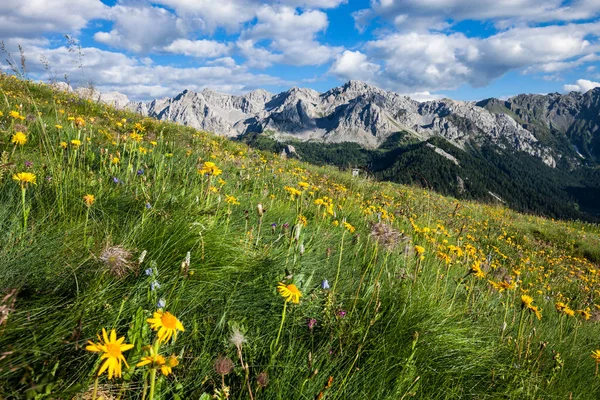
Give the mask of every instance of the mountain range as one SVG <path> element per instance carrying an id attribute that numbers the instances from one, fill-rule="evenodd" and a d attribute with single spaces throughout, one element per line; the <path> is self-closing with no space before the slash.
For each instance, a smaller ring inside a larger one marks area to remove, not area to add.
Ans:
<path id="1" fill-rule="evenodd" d="M 201 92 L 185 90 L 174 97 L 144 102 L 131 102 L 119 93 L 86 93 L 105 102 L 162 120 L 168 120 L 245 141 L 252 145 L 301 157 L 311 162 L 360 167 L 382 179 L 410 183 L 421 180 L 446 194 L 462 197 L 502 201 L 522 211 L 537 212 L 560 217 L 585 217 L 581 209 L 593 214 L 600 213 L 600 205 L 594 206 L 596 194 L 600 194 L 600 180 L 598 169 L 600 158 L 600 88 L 581 93 L 522 94 L 504 100 L 493 98 L 477 101 L 459 101 L 444 99 L 423 102 L 358 81 L 351 81 L 323 93 L 311 89 L 295 87 L 276 95 L 261 89 L 241 95 L 229 95 L 206 89 Z"/>

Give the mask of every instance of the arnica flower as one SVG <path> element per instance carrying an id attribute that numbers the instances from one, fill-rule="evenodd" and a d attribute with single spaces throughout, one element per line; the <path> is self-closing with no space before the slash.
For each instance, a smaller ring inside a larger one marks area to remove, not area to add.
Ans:
<path id="1" fill-rule="evenodd" d="M 73 139 L 72 141 L 71 139 L 71 144 L 76 148 L 80 147 L 81 145 L 81 141 L 77 139 Z"/>
<path id="2" fill-rule="evenodd" d="M 55 128 L 57 129 L 61 129 L 64 127 L 61 125 L 57 125 L 59 124 L 55 125 Z"/>
<path id="3" fill-rule="evenodd" d="M 67 142 L 63 141 L 60 142 L 60 147 L 63 147 L 61 148 L 66 149 L 68 145 Z"/>
<path id="4" fill-rule="evenodd" d="M 115 329 L 112 329 L 109 336 L 104 328 L 102 330 L 102 338 L 98 334 L 99 343 L 95 343 L 88 341 L 89 345 L 86 347 L 86 351 L 103 353 L 100 358 L 104 360 L 98 371 L 98 375 L 100 375 L 108 369 L 108 378 L 112 380 L 112 377 L 121 377 L 121 362 L 124 362 L 127 367 L 129 367 L 122 353 L 134 347 L 134 344 L 123 344 L 125 337 L 122 337 L 117 340 Z"/>
<path id="5" fill-rule="evenodd" d="M 285 300 L 287 302 L 292 302 L 298 304 L 302 294 L 295 284 L 284 285 L 281 281 L 277 287 L 277 290 Z"/>
<path id="6" fill-rule="evenodd" d="M 20 115 L 18 111 L 10 111 L 9 114 L 9 116 L 15 119 L 20 118 Z"/>
<path id="7" fill-rule="evenodd" d="M 79 117 L 75 118 L 75 125 L 78 127 L 84 127 L 85 125 L 85 121 L 82 117 Z"/>
<path id="8" fill-rule="evenodd" d="M 592 351 L 591 357 L 594 359 L 597 364 L 599 364 L 600 362 L 600 350 L 596 350 Z"/>
<path id="9" fill-rule="evenodd" d="M 211 162 L 204 162 L 202 168 L 198 170 L 199 173 L 203 175 L 217 176 L 221 174 L 222 170 L 217 167 L 215 163 Z"/>
<path id="10" fill-rule="evenodd" d="M 14 134 L 11 139 L 11 143 L 13 143 L 16 145 L 22 145 L 26 144 L 27 140 L 27 136 L 22 132 L 19 131 Z"/>
<path id="11" fill-rule="evenodd" d="M 479 279 L 485 278 L 485 274 L 481 268 L 481 262 L 479 261 L 475 261 L 471 267 L 470 272 L 471 273 L 472 273 L 476 276 L 474 277 L 481 278 Z"/>
<path id="12" fill-rule="evenodd" d="M 419 255 L 424 253 L 425 252 L 425 248 L 421 246 L 417 245 L 415 245 L 414 248 L 415 252 Z"/>
<path id="13" fill-rule="evenodd" d="M 541 318 L 541 311 L 537 306 L 533 306 L 532 304 L 534 300 L 531 296 L 527 295 L 523 295 L 522 294 L 521 299 L 522 304 L 521 305 L 522 309 L 528 309 L 529 311 L 534 313 L 538 320 L 542 319 Z"/>
<path id="14" fill-rule="evenodd" d="M 95 202 L 96 200 L 94 195 L 92 194 L 85 194 L 87 195 L 83 196 L 83 200 L 85 204 L 87 207 L 91 207 Z"/>
<path id="15" fill-rule="evenodd" d="M 141 361 L 135 365 L 139 367 L 142 366 L 149 365 L 153 368 L 158 368 L 165 377 L 172 373 L 172 368 L 178 365 L 179 363 L 175 355 L 173 355 L 166 359 L 160 354 L 153 354 L 152 355 L 153 351 L 151 347 L 151 355 L 142 357 Z"/>
<path id="16" fill-rule="evenodd" d="M 16 174 L 12 177 L 15 181 L 19 182 L 22 188 L 26 187 L 26 185 L 30 183 L 32 184 L 36 184 L 36 175 L 32 173 L 26 172 L 21 172 Z"/>
<path id="17" fill-rule="evenodd" d="M 120 159 L 117 157 L 113 157 L 111 160 L 111 164 L 115 165 L 120 163 Z"/>
<path id="18" fill-rule="evenodd" d="M 346 230 L 351 233 L 354 233 L 356 229 L 354 229 L 356 228 L 347 222 L 343 222 L 343 225 Z"/>
<path id="19" fill-rule="evenodd" d="M 239 205 L 240 203 L 235 197 L 230 195 L 226 195 L 225 198 L 226 203 L 234 205 Z"/>
<path id="20" fill-rule="evenodd" d="M 160 310 L 153 313 L 153 318 L 146 319 L 153 330 L 158 331 L 158 337 L 159 341 L 164 342 L 168 342 L 172 337 L 175 342 L 177 335 L 177 331 L 185 331 L 183 326 L 179 320 L 173 315 L 169 312 L 164 312 Z"/>

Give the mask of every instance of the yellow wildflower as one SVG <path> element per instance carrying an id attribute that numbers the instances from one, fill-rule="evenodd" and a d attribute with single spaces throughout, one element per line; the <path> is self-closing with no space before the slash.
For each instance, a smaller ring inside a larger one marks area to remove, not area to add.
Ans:
<path id="1" fill-rule="evenodd" d="M 111 164 L 115 165 L 120 163 L 120 158 L 116 157 L 113 157 L 111 160 Z"/>
<path id="2" fill-rule="evenodd" d="M 14 110 L 9 112 L 9 116 L 15 119 L 20 118 L 20 115 L 18 111 L 14 111 Z"/>
<path id="3" fill-rule="evenodd" d="M 419 255 L 424 253 L 425 252 L 425 248 L 421 246 L 417 245 L 415 245 L 414 248 L 415 252 Z"/>
<path id="4" fill-rule="evenodd" d="M 56 124 L 55 127 L 57 129 L 61 129 L 64 127 L 61 125 Z"/>
<path id="5" fill-rule="evenodd" d="M 85 194 L 87 195 L 83 196 L 83 200 L 87 207 L 91 207 L 95 202 L 95 196 L 92 194 Z"/>
<path id="6" fill-rule="evenodd" d="M 153 330 L 158 331 L 158 337 L 159 341 L 164 342 L 168 342 L 172 336 L 175 341 L 177 337 L 177 331 L 185 331 L 183 326 L 179 320 L 173 315 L 169 312 L 163 312 L 161 309 L 153 313 L 153 318 L 147 319 L 147 321 L 150 325 Z"/>
<path id="7" fill-rule="evenodd" d="M 72 141 L 71 139 L 71 144 L 76 148 L 80 147 L 81 145 L 81 141 L 77 139 L 73 139 Z"/>
<path id="8" fill-rule="evenodd" d="M 98 371 L 98 376 L 108 369 L 108 378 L 112 379 L 113 376 L 118 377 L 122 377 L 121 368 L 121 362 L 125 363 L 126 367 L 129 367 L 122 353 L 134 347 L 133 344 L 123 344 L 125 337 L 121 337 L 117 341 L 116 332 L 113 328 L 110 333 L 110 339 L 104 327 L 102 330 L 102 338 L 98 334 L 99 343 L 95 343 L 88 341 L 89 345 L 86 347 L 86 351 L 103 353 L 100 360 L 104 360 Z"/>
<path id="9" fill-rule="evenodd" d="M 470 272 L 471 273 L 472 273 L 476 276 L 474 277 L 481 278 L 479 279 L 485 278 L 485 274 L 481 268 L 481 262 L 479 261 L 475 261 L 471 267 Z"/>
<path id="10" fill-rule="evenodd" d="M 221 174 L 222 170 L 217 167 L 215 163 L 211 162 L 204 162 L 202 168 L 198 170 L 199 173 L 203 175 L 217 176 Z"/>
<path id="11" fill-rule="evenodd" d="M 343 225 L 346 230 L 351 233 L 354 233 L 356 229 L 354 229 L 356 228 L 347 222 L 343 222 Z"/>
<path id="12" fill-rule="evenodd" d="M 287 302 L 292 302 L 298 304 L 302 294 L 298 288 L 293 284 L 286 285 L 283 283 L 281 281 L 277 287 L 277 290 L 285 300 Z"/>
<path id="13" fill-rule="evenodd" d="M 13 143 L 16 145 L 24 145 L 27 141 L 27 137 L 24 133 L 19 131 L 14 134 L 11 139 L 11 143 Z"/>
<path id="14" fill-rule="evenodd" d="M 226 203 L 234 205 L 239 205 L 240 203 L 235 197 L 230 195 L 226 195 L 225 198 Z"/>
<path id="15" fill-rule="evenodd" d="M 36 175 L 32 173 L 26 172 L 16 173 L 12 178 L 16 181 L 19 182 L 22 188 L 26 187 L 27 183 L 36 184 Z"/>
<path id="16" fill-rule="evenodd" d="M 62 142 L 61 140 L 60 145 L 63 149 L 66 149 L 68 145 L 67 142 L 63 141 Z"/>

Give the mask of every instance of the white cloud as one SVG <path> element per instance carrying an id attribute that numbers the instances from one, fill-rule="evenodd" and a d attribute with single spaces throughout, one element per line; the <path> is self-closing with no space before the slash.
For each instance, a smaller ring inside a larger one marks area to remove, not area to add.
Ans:
<path id="1" fill-rule="evenodd" d="M 249 71 L 245 67 L 225 62 L 220 65 L 186 68 L 149 64 L 121 53 L 108 51 L 90 47 L 83 48 L 82 67 L 77 64 L 76 56 L 65 47 L 52 48 L 30 47 L 24 50 L 29 62 L 30 76 L 35 79 L 46 78 L 44 69 L 38 58 L 43 55 L 49 62 L 52 69 L 68 74 L 73 86 L 92 84 L 103 91 L 117 91 L 127 95 L 130 99 L 145 100 L 165 96 L 172 96 L 184 89 L 199 90 L 209 87 L 213 89 L 230 93 L 239 93 L 267 86 L 282 86 L 290 84 L 280 78 L 264 74 L 256 74 Z"/>
<path id="2" fill-rule="evenodd" d="M 330 73 L 331 73 L 345 80 L 359 80 L 371 83 L 374 83 L 378 81 L 378 75 L 380 68 L 380 66 L 374 63 L 369 62 L 367 56 L 359 51 L 352 51 L 346 50 L 339 56 L 330 68 Z"/>
<path id="3" fill-rule="evenodd" d="M 295 8 L 283 6 L 274 7 L 266 5 L 258 10 L 256 24 L 243 32 L 240 37 L 239 45 L 243 55 L 248 58 L 248 66 L 263 67 L 269 66 L 275 63 L 281 63 L 298 66 L 311 65 L 321 65 L 328 62 L 343 49 L 320 44 L 316 39 L 317 34 L 326 30 L 328 26 L 328 19 L 325 13 L 315 10 L 309 10 L 301 13 Z M 256 43 L 262 40 L 269 41 L 268 48 L 256 47 Z"/>
<path id="4" fill-rule="evenodd" d="M 591 19 L 600 14 L 600 2 L 596 0 L 574 0 L 567 4 L 561 0 L 507 0 L 503 1 L 493 0 L 371 0 L 371 7 L 354 13 L 355 22 L 358 27 L 363 27 L 376 17 L 380 17 L 392 22 L 400 30 L 438 30 L 445 29 L 458 22 L 468 20 L 483 20 L 494 21 L 498 27 L 504 28 L 524 23 L 536 22 L 573 21 Z"/>
<path id="5" fill-rule="evenodd" d="M 305 38 L 312 40 L 315 34 L 326 29 L 328 25 L 327 15 L 323 11 L 312 10 L 299 13 L 293 7 L 280 7 L 262 6 L 257 13 L 257 23 L 243 34 L 244 37 L 256 40 L 271 38 L 281 38 L 290 39 Z"/>
<path id="6" fill-rule="evenodd" d="M 435 100 L 439 100 L 444 98 L 447 97 L 441 94 L 432 94 L 427 91 L 423 91 L 425 92 L 418 92 L 407 94 L 405 95 L 407 96 L 414 100 L 419 102 L 423 102 Z"/>
<path id="7" fill-rule="evenodd" d="M 575 84 L 572 84 L 564 85 L 564 90 L 567 92 L 575 91 L 584 93 L 590 90 L 595 88 L 600 87 L 600 82 L 596 82 L 588 80 L 582 79 L 578 79 Z"/>
<path id="8" fill-rule="evenodd" d="M 332 73 L 344 79 L 362 79 L 366 76 L 375 84 L 401 92 L 430 91 L 454 89 L 466 83 L 476 87 L 485 86 L 495 79 L 512 70 L 543 71 L 557 70 L 568 67 L 570 60 L 576 59 L 575 63 L 583 64 L 595 59 L 595 51 L 599 50 L 598 41 L 590 37 L 600 30 L 600 23 L 593 23 L 531 28 L 515 28 L 484 39 L 478 38 L 470 38 L 461 33 L 448 34 L 424 32 L 394 33 L 366 43 L 360 52 L 346 52 L 331 68 Z"/>
<path id="9" fill-rule="evenodd" d="M 163 49 L 168 53 L 183 54 L 187 56 L 192 56 L 202 58 L 212 58 L 219 57 L 230 54 L 232 49 L 233 45 L 210 40 L 198 40 L 178 39 Z"/>
<path id="10" fill-rule="evenodd" d="M 139 53 L 155 51 L 165 46 L 186 34 L 190 29 L 187 22 L 165 9 L 158 7 L 150 7 L 138 4 L 131 6 L 116 5 L 110 8 L 107 18 L 113 21 L 113 28 L 108 32 L 97 31 L 93 37 L 97 41 L 109 45 L 115 48 L 125 49 Z"/>
<path id="11" fill-rule="evenodd" d="M 525 73 L 543 72 L 546 73 L 554 73 L 575 68 L 588 63 L 595 62 L 600 60 L 600 56 L 596 54 L 588 54 L 588 55 L 578 58 L 572 61 L 567 61 L 553 62 L 545 63 L 530 67 L 525 70 Z"/>
<path id="12" fill-rule="evenodd" d="M 15 37 L 26 38 L 35 38 L 47 33 L 74 34 L 86 26 L 91 19 L 100 18 L 107 12 L 108 8 L 99 0 L 64 0 L 56 1 L 34 0 L 24 0 L 12 1 L 2 0 L 0 4 L 0 38 L 7 39 Z"/>

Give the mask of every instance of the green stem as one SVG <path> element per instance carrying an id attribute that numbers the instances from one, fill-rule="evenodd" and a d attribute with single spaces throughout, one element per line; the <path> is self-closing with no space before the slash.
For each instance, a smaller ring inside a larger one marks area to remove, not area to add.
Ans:
<path id="1" fill-rule="evenodd" d="M 92 396 L 92 400 L 96 400 L 97 394 L 98 384 L 98 380 L 99 376 L 97 374 L 94 382 L 94 386 Z"/>
<path id="2" fill-rule="evenodd" d="M 25 233 L 27 225 L 28 211 L 27 213 L 26 207 L 26 203 L 25 205 L 26 199 L 25 201 L 26 190 L 25 186 L 22 186 L 21 188 L 21 192 L 22 196 L 21 197 L 22 201 L 23 217 L 24 218 L 23 225 L 23 233 Z"/>
<path id="3" fill-rule="evenodd" d="M 150 388 L 149 399 L 152 400 L 154 399 L 155 384 L 156 378 L 156 368 L 153 367 L 150 371 Z M 154 354 L 159 354 L 160 341 L 157 338 L 154 344 Z"/>
<path id="4" fill-rule="evenodd" d="M 277 348 L 282 330 L 284 324 L 286 313 L 287 305 L 287 301 L 284 302 L 284 307 L 282 313 L 282 317 L 279 330 L 278 333 L 275 344 L 275 349 L 277 349 Z"/>
<path id="5" fill-rule="evenodd" d="M 154 368 L 152 368 L 150 372 L 150 388 L 149 399 L 152 400 L 154 399 L 155 384 L 156 376 L 156 369 Z"/>
<path id="6" fill-rule="evenodd" d="M 339 277 L 341 266 L 343 251 L 344 238 L 345 236 L 346 231 L 345 229 L 342 235 L 340 247 L 340 252 L 338 262 L 336 277 L 334 283 L 333 290 L 332 288 L 332 293 L 335 294 L 335 292 Z"/>
<path id="7" fill-rule="evenodd" d="M 84 235 L 83 235 L 86 247 L 87 247 L 88 240 L 87 239 L 87 227 L 89 218 L 90 208 L 91 207 L 87 207 L 86 216 L 84 227 Z"/>

